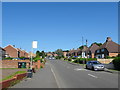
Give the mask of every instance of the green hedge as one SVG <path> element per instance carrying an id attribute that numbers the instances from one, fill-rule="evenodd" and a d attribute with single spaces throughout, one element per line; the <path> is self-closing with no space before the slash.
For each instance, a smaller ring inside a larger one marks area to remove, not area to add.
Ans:
<path id="1" fill-rule="evenodd" d="M 116 57 L 112 62 L 113 62 L 115 69 L 119 70 L 120 72 L 120 57 Z"/>
<path id="2" fill-rule="evenodd" d="M 12 60 L 14 58 L 8 57 L 4 58 L 2 59 L 4 60 Z"/>
<path id="3" fill-rule="evenodd" d="M 95 58 L 78 58 L 76 59 L 72 62 L 77 63 L 78 63 L 82 64 L 87 62 L 88 61 L 98 60 Z"/>

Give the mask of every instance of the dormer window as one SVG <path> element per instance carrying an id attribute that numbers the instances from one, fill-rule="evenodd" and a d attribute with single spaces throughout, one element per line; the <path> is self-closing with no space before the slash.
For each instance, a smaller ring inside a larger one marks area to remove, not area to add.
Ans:
<path id="1" fill-rule="evenodd" d="M 100 53 L 100 50 L 97 50 L 97 53 Z"/>
<path id="2" fill-rule="evenodd" d="M 102 51 L 100 52 L 104 52 L 104 48 L 100 50 Z"/>

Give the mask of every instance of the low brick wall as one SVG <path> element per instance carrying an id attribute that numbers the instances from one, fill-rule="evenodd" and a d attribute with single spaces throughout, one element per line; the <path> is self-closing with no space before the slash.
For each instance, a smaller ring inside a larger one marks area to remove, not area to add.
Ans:
<path id="1" fill-rule="evenodd" d="M 110 63 L 114 60 L 112 59 L 97 59 L 97 61 L 101 62 L 99 63 L 108 64 Z"/>
<path id="2" fill-rule="evenodd" d="M 14 76 L 12 79 L 6 80 L 2 82 L 0 82 L 0 86 L 2 86 L 0 88 L 2 89 L 5 88 L 9 88 L 7 87 L 11 86 L 11 84 L 15 82 L 17 80 L 22 80 L 25 76 L 26 78 L 27 73 L 22 73 L 24 74 L 19 74 Z"/>
<path id="3" fill-rule="evenodd" d="M 0 68 L 18 68 L 18 62 L 23 62 L 30 63 L 30 60 L 0 60 Z M 28 64 L 27 63 L 27 65 L 28 65 Z"/>
<path id="4" fill-rule="evenodd" d="M 26 66 L 28 68 L 30 64 L 30 60 L 1 60 L 0 63 L 0 68 L 18 68 L 18 62 L 26 62 L 27 63 Z M 34 68 L 38 68 L 39 69 L 42 65 L 44 68 L 44 64 L 39 61 L 41 60 L 36 61 L 38 62 L 33 62 L 33 66 Z"/>

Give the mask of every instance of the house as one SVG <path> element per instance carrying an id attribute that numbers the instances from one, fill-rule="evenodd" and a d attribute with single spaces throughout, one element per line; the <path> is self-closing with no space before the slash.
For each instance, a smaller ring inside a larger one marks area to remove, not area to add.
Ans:
<path id="1" fill-rule="evenodd" d="M 75 56 L 75 50 L 73 49 L 69 51 L 66 55 L 67 56 Z"/>
<path id="2" fill-rule="evenodd" d="M 98 58 L 106 58 L 108 56 L 112 57 L 116 57 L 120 52 L 118 48 L 120 48 L 120 45 L 112 41 L 113 40 L 109 37 L 107 37 L 106 42 L 98 48 L 95 52 L 95 57 Z"/>
<path id="3" fill-rule="evenodd" d="M 87 58 L 95 58 L 95 55 L 94 57 L 95 51 L 100 47 L 96 44 L 92 44 L 87 50 Z"/>
<path id="4" fill-rule="evenodd" d="M 20 51 L 13 46 L 11 45 L 9 45 L 7 46 L 3 49 L 7 51 L 6 52 L 7 56 L 5 57 L 11 57 L 16 58 L 20 57 Z"/>
<path id="5" fill-rule="evenodd" d="M 76 52 L 76 56 L 81 56 L 82 52 L 82 50 L 78 48 L 77 48 Z"/>
<path id="6" fill-rule="evenodd" d="M 53 53 L 52 52 L 48 52 L 47 55 L 48 56 L 53 56 Z"/>
<path id="7" fill-rule="evenodd" d="M 24 50 L 22 50 L 24 54 L 24 57 L 28 58 L 29 54 Z"/>
<path id="8" fill-rule="evenodd" d="M 30 58 L 32 54 L 32 57 L 36 57 L 36 54 L 35 54 L 31 52 L 29 52 L 28 55 L 29 59 Z"/>
<path id="9" fill-rule="evenodd" d="M 5 59 L 6 52 L 3 48 L 0 47 L 0 59 L 1 61 L 4 57 Z"/>
<path id="10" fill-rule="evenodd" d="M 17 48 L 20 53 L 20 57 L 24 57 L 24 51 L 19 48 Z"/>
<path id="11" fill-rule="evenodd" d="M 63 51 L 63 56 L 66 57 L 67 57 L 67 55 L 68 51 Z"/>
<path id="12" fill-rule="evenodd" d="M 81 54 L 82 58 L 87 58 L 87 51 L 88 47 L 84 45 L 82 50 L 81 51 L 82 53 Z"/>
<path id="13" fill-rule="evenodd" d="M 24 50 L 18 49 L 20 48 L 15 48 L 14 46 L 10 45 L 6 46 L 4 49 L 6 52 L 6 57 L 18 58 L 19 57 L 26 57 L 27 58 L 28 57 L 28 53 Z"/>

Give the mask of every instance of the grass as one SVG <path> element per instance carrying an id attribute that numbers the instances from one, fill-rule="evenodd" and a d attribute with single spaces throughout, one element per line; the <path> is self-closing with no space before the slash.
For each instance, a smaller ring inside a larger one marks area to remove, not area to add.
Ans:
<path id="1" fill-rule="evenodd" d="M 1 69 L 27 69 L 25 68 L 0 68 Z"/>
<path id="2" fill-rule="evenodd" d="M 18 71 L 14 73 L 15 74 L 10 75 L 5 78 L 4 78 L 1 80 L 0 81 L 9 80 L 7 79 L 12 79 L 15 75 L 20 74 L 26 73 L 26 71 Z"/>

